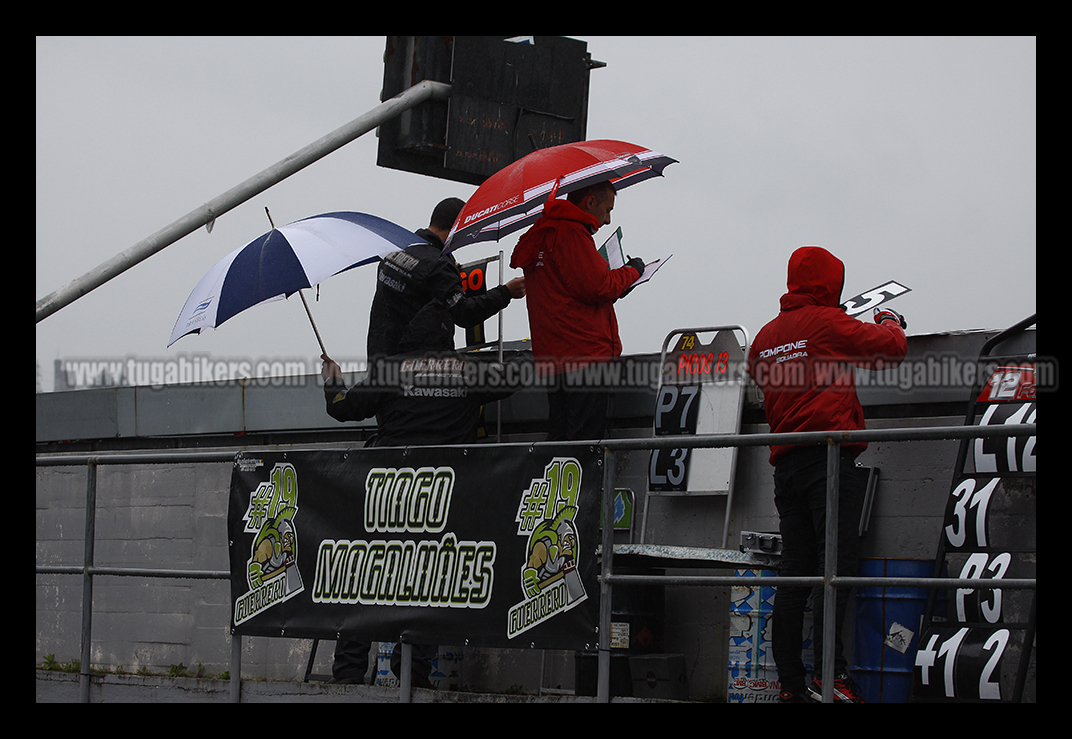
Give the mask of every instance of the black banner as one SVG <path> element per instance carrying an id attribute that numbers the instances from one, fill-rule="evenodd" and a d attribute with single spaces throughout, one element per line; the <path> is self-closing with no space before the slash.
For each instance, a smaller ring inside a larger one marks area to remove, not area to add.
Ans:
<path id="1" fill-rule="evenodd" d="M 342 636 L 354 639 L 485 646 L 587 649 L 595 647 L 599 596 L 596 559 L 601 473 L 599 448 L 572 445 L 523 448 L 459 447 L 384 448 L 239 454 L 234 463 L 228 519 L 233 631 L 240 634 L 332 639 Z"/>

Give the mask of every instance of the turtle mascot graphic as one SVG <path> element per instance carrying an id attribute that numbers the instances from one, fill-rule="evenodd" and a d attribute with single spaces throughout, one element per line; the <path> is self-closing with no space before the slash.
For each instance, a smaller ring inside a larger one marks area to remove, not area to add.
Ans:
<path id="1" fill-rule="evenodd" d="M 577 507 L 565 506 L 551 519 L 547 519 L 536 526 L 529 538 L 528 549 L 528 559 L 522 571 L 522 588 L 527 598 L 535 598 L 546 588 L 564 578 L 571 602 L 585 594 L 576 568 L 578 543 L 574 519 L 577 514 Z"/>
<path id="2" fill-rule="evenodd" d="M 253 543 L 248 569 L 249 586 L 256 588 L 280 576 L 286 576 L 286 586 L 284 592 L 289 594 L 301 589 L 301 579 L 296 565 L 297 549 L 296 529 L 293 520 L 297 509 L 293 507 L 285 507 L 273 520 L 262 527 Z"/>

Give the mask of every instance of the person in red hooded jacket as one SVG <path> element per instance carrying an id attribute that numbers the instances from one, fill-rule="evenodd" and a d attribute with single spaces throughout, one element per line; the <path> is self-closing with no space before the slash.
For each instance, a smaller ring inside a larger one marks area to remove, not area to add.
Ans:
<path id="1" fill-rule="evenodd" d="M 617 360 L 622 350 L 613 302 L 624 295 L 644 271 L 643 259 L 632 258 L 625 266 L 612 270 L 596 248 L 593 235 L 601 226 L 609 224 L 616 193 L 608 181 L 569 193 L 566 200 L 552 200 L 545 205 L 543 216 L 521 237 L 512 254 L 511 267 L 524 269 L 527 304 L 534 360 L 542 377 L 551 377 L 556 381 L 548 393 L 549 413 L 549 440 L 601 439 L 605 430 L 608 397 L 607 389 L 586 385 L 585 367 Z"/>
<path id="2" fill-rule="evenodd" d="M 780 298 L 781 313 L 758 333 L 749 352 L 748 371 L 763 394 L 764 409 L 772 433 L 865 429 L 863 410 L 856 392 L 854 367 L 873 369 L 895 367 L 904 359 L 907 349 L 903 318 L 892 311 L 875 309 L 873 325 L 848 316 L 839 306 L 845 271 L 844 264 L 821 246 L 802 246 L 790 256 L 786 293 Z M 771 445 L 769 460 L 774 467 L 774 495 L 780 521 L 782 550 L 780 576 L 812 576 L 824 573 L 826 530 L 826 446 Z M 806 673 L 801 657 L 804 608 L 810 591 L 805 587 L 778 586 L 772 617 L 772 650 L 778 670 L 782 702 L 807 702 L 821 697 L 823 623 L 820 587 L 814 617 L 815 679 L 806 687 Z M 854 462 L 867 443 L 843 444 L 840 451 L 837 575 L 855 576 L 858 562 L 858 527 L 866 481 Z M 838 701 L 861 702 L 843 656 L 841 630 L 850 593 L 845 587 L 836 589 L 834 695 Z"/>

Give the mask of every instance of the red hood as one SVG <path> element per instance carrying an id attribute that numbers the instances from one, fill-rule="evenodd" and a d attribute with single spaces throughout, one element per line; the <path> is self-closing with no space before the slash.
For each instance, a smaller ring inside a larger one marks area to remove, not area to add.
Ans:
<path id="1" fill-rule="evenodd" d="M 782 296 L 780 301 L 782 310 L 789 310 L 810 305 L 838 307 L 844 281 L 844 264 L 824 248 L 817 246 L 804 246 L 797 249 L 791 256 L 788 267 L 787 293 Z"/>
<path id="2" fill-rule="evenodd" d="M 557 199 L 545 206 L 543 215 L 519 240 L 511 256 L 510 267 L 515 268 L 524 268 L 532 265 L 537 261 L 540 248 L 547 248 L 545 241 L 539 233 L 543 228 L 550 225 L 550 221 L 557 220 L 575 221 L 586 227 L 589 233 L 594 233 L 598 228 L 599 224 L 596 217 L 582 210 L 572 203 L 566 200 Z"/>

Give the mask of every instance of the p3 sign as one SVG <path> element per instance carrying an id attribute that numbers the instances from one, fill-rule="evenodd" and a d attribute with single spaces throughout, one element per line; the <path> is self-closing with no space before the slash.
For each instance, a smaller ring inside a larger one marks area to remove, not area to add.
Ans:
<path id="1" fill-rule="evenodd" d="M 848 315 L 853 316 L 858 316 L 898 296 L 911 291 L 908 287 L 892 280 L 846 300 L 842 305 Z"/>

